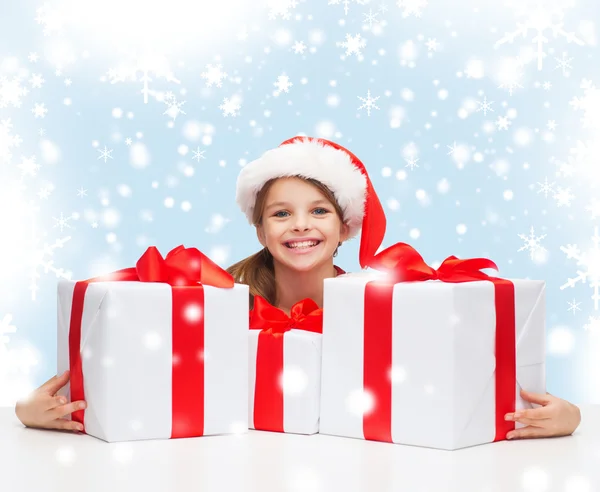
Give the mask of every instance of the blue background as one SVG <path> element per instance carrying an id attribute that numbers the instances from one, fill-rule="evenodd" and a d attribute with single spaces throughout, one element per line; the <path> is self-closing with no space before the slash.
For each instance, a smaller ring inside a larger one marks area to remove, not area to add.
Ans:
<path id="1" fill-rule="evenodd" d="M 90 1 L 88 25 L 65 22 L 62 30 L 44 35 L 44 23 L 36 23 L 37 2 L 3 2 L 0 8 L 0 82 L 21 76 L 19 86 L 29 88 L 18 104 L 0 104 L 0 121 L 9 119 L 23 143 L 11 149 L 12 157 L 3 161 L 0 142 L 0 194 L 18 188 L 19 201 L 0 209 L 0 321 L 10 313 L 15 331 L 1 344 L 0 389 L 3 404 L 54 375 L 56 360 L 56 275 L 39 264 L 36 253 L 43 244 L 69 237 L 62 248 L 53 250 L 53 263 L 77 279 L 132 265 L 148 245 L 156 245 L 163 253 L 180 244 L 199 247 L 224 267 L 260 249 L 253 230 L 235 204 L 235 183 L 240 166 L 298 133 L 329 138 L 349 148 L 364 161 L 387 213 L 388 227 L 383 247 L 402 240 L 415 246 L 429 263 L 441 262 L 447 255 L 492 257 L 504 277 L 544 279 L 547 283 L 548 392 L 578 403 L 600 401 L 600 366 L 595 362 L 600 344 L 591 324 L 600 314 L 595 308 L 590 281 L 560 290 L 580 267 L 559 248 L 574 244 L 587 251 L 599 219 L 586 209 L 596 194 L 597 179 L 578 161 L 572 176 L 557 175 L 557 162 L 567 162 L 578 142 L 600 137 L 600 128 L 582 126 L 583 113 L 569 103 L 576 97 L 584 97 L 583 78 L 600 83 L 594 21 L 600 18 L 600 8 L 590 0 L 563 9 L 565 29 L 586 42 L 580 46 L 548 29 L 542 69 L 535 58 L 523 62 L 521 79 L 512 94 L 497 81 L 498 63 L 534 49 L 535 30 L 495 48 L 496 42 L 523 20 L 516 7 L 488 2 L 431 0 L 419 16 L 407 15 L 392 1 L 382 13 L 380 3 L 350 2 L 347 15 L 343 6 L 312 0 L 290 7 L 290 19 L 268 17 L 269 8 L 238 5 L 217 13 L 199 3 L 192 14 L 181 6 L 181 47 L 158 28 L 153 39 L 135 34 L 147 15 L 140 9 L 138 18 L 117 18 L 119 11 L 107 12 L 107 4 Z M 136 72 L 133 80 L 111 83 L 107 72 L 120 64 L 134 67 L 144 46 L 153 56 L 163 52 L 179 84 L 150 71 L 150 88 L 158 93 L 173 92 L 186 114 L 169 117 L 166 103 L 152 95 L 144 102 L 142 72 Z M 575 197 L 568 207 L 538 191 L 546 176 L 557 187 L 569 188 Z M 343 245 L 335 263 L 350 271 L 357 271 L 358 240 Z M 520 248 L 532 225 L 546 251 L 538 262 Z M 448 152 L 454 142 L 482 155 L 481 163 L 471 159 L 460 170 Z M 209 64 L 221 64 L 227 75 L 220 87 L 208 87 L 201 75 Z M 367 40 L 361 58 L 343 53 L 346 33 Z M 482 101 L 486 96 L 494 112 L 470 111 L 465 119 L 458 115 L 466 100 Z M 242 98 L 239 116 L 224 116 L 218 106 L 236 94 Z M 151 159 L 142 170 L 132 164 L 131 149 L 143 144 Z M 36 176 L 23 176 L 18 163 L 34 154 L 40 167 Z M 413 141 L 418 151 L 418 168 L 407 168 L 403 149 Z M 132 38 L 123 42 L 110 22 L 93 21 L 97 16 L 131 28 Z M 368 9 L 378 13 L 380 33 L 362 27 Z M 414 66 L 402 62 L 401 47 L 412 40 L 415 51 Z M 54 42 L 73 52 L 73 60 L 57 64 Z M 473 58 L 485 66 L 482 77 L 469 77 L 465 70 Z M 500 130 L 494 122 L 511 110 L 517 110 L 508 130 Z M 274 84 L 283 73 L 294 85 L 276 97 Z M 191 124 L 211 135 L 210 141 L 192 138 L 185 130 Z M 378 99 L 370 116 L 360 106 L 368 91 Z M 556 63 L 564 52 L 573 60 L 566 76 Z M 32 300 L 30 271 L 39 273 L 39 290 Z M 390 124 L 395 106 L 405 113 L 400 126 Z M 31 87 L 31 74 L 41 74 L 45 80 L 41 88 Z M 49 112 L 37 119 L 31 109 L 43 102 Z M 498 174 L 493 164 L 501 159 L 510 165 L 507 172 Z M 515 141 L 521 128 L 532 136 L 526 145 Z M 305 54 L 295 54 L 292 45 L 298 40 L 307 44 Z M 32 202 L 40 209 L 27 216 L 22 204 Z M 38 191 L 51 183 L 53 189 L 47 198 L 39 198 Z M 435 37 L 440 49 L 429 52 L 425 42 Z M 34 222 L 40 242 L 32 245 L 30 224 Z M 438 192 L 438 183 L 445 178 L 450 186 L 446 194 Z M 192 151 L 199 147 L 206 159 L 194 160 Z M 310 32 L 320 31 L 323 42 L 311 41 Z M 71 216 L 62 232 L 56 219 Z M 113 158 L 98 158 L 105 144 Z M 17 363 L 33 352 L 36 363 Z M 420 189 L 430 198 L 427 205 L 417 198 Z M 598 258 L 587 265 L 598 276 Z M 194 16 L 203 24 L 195 30 L 189 18 Z M 327 104 L 330 95 L 339 97 L 339 105 Z M 557 122 L 555 131 L 547 130 L 548 119 Z M 572 300 L 579 302 L 576 312 L 567 310 Z M 222 227 L 214 227 L 214 216 L 221 217 Z M 163 203 L 169 196 L 175 203 L 171 209 Z M 185 200 L 192 205 L 188 212 L 180 208 Z M 512 190 L 513 200 L 504 199 L 505 190 Z M 185 166 L 193 168 L 193 177 L 184 174 Z M 464 234 L 457 233 L 459 223 L 467 226 Z M 448 90 L 447 98 L 439 99 L 440 89 Z M 118 224 L 105 218 L 118 213 Z M 54 160 L 47 148 L 59 149 Z M 115 118 L 114 109 L 120 108 L 124 115 Z M 247 38 L 237 37 L 244 25 Z M 550 91 L 539 85 L 551 81 Z M 130 193 L 119 193 L 126 184 Z"/>

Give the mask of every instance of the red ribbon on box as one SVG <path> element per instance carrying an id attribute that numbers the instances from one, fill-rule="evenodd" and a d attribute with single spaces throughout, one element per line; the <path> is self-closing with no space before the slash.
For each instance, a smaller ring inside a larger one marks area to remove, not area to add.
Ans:
<path id="1" fill-rule="evenodd" d="M 172 347 L 174 363 L 172 367 L 172 427 L 171 438 L 202 436 L 204 431 L 204 361 L 202 356 L 204 349 L 204 285 L 231 289 L 235 284 L 232 276 L 213 262 L 196 248 L 186 248 L 182 245 L 171 250 L 164 259 L 155 247 L 149 247 L 136 263 L 136 267 L 119 270 L 106 275 L 77 282 L 74 289 L 70 321 L 69 340 L 69 354 L 71 401 L 85 400 L 84 383 L 80 348 L 81 338 L 81 327 L 85 295 L 88 285 L 93 282 L 110 281 L 131 281 L 167 283 L 172 286 Z M 191 304 L 199 305 L 200 316 L 190 317 L 185 315 L 186 308 Z M 72 420 L 84 424 L 84 410 L 77 410 L 72 415 Z"/>
<path id="2" fill-rule="evenodd" d="M 391 442 L 392 392 L 389 372 L 392 364 L 392 302 L 394 284 L 401 282 L 436 280 L 445 282 L 458 283 L 487 280 L 494 283 L 496 320 L 495 354 L 496 358 L 496 419 L 496 432 L 494 441 L 505 440 L 507 432 L 515 428 L 514 422 L 504 421 L 504 414 L 515 411 L 516 399 L 516 345 L 515 322 L 515 293 L 513 283 L 508 280 L 490 276 L 479 270 L 486 268 L 499 269 L 494 262 L 485 258 L 459 259 L 454 256 L 447 257 L 438 269 L 430 268 L 416 250 L 406 243 L 396 243 L 378 254 L 370 260 L 368 267 L 389 274 L 389 279 L 368 282 L 365 288 L 364 325 L 364 389 L 373 395 L 375 403 L 373 411 L 363 416 L 363 430 L 365 439 Z"/>
<path id="3" fill-rule="evenodd" d="M 254 429 L 284 432 L 284 399 L 283 390 L 280 379 L 284 368 L 284 333 L 292 329 L 296 329 L 308 331 L 315 333 L 322 333 L 323 312 L 312 299 L 307 298 L 293 305 L 289 317 L 284 311 L 273 306 L 260 296 L 254 296 L 254 308 L 250 313 L 250 329 L 259 329 L 256 368 L 256 380 L 254 398 Z"/>

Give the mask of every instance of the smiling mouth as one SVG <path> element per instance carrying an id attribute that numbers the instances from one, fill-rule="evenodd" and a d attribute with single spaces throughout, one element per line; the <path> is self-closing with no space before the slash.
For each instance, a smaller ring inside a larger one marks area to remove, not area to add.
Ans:
<path id="1" fill-rule="evenodd" d="M 302 250 L 306 250 L 314 247 L 320 244 L 322 241 L 319 240 L 315 241 L 293 242 L 287 242 L 283 244 L 289 249 Z"/>

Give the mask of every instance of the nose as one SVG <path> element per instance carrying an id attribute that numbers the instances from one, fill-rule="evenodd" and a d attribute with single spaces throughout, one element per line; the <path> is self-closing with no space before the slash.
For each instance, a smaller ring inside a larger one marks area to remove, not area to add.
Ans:
<path id="1" fill-rule="evenodd" d="M 310 218 L 307 214 L 299 213 L 294 216 L 293 227 L 293 231 L 305 231 L 310 229 Z"/>

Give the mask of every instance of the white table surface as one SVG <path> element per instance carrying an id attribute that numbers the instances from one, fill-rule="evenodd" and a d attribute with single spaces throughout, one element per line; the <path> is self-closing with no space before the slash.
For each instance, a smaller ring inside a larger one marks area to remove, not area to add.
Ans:
<path id="1" fill-rule="evenodd" d="M 217 436 L 188 439 L 108 443 L 87 435 L 25 428 L 19 423 L 12 408 L 0 408 L 0 490 L 8 492 L 31 492 L 160 491 L 237 492 L 241 491 L 276 492 L 428 491 L 529 492 L 563 491 L 568 492 L 600 492 L 600 406 L 582 406 L 582 425 L 571 437 L 493 443 L 455 451 L 446 451 L 320 435 L 306 436 L 252 431 L 238 436 Z"/>

